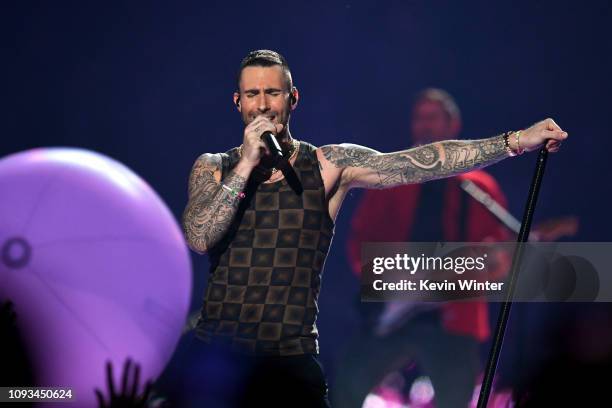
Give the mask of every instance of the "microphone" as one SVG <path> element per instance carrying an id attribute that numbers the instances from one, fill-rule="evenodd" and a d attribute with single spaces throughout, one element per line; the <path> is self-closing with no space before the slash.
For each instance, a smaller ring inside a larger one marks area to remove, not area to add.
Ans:
<path id="1" fill-rule="evenodd" d="M 269 150 L 272 163 L 272 166 L 281 170 L 287 181 L 290 187 L 294 190 L 296 194 L 301 195 L 303 191 L 303 187 L 295 171 L 288 161 L 284 158 L 282 150 L 275 136 L 269 131 L 265 131 L 261 136 L 261 138 L 266 144 Z"/>
<path id="2" fill-rule="evenodd" d="M 270 152 L 270 154 L 274 167 L 284 158 L 282 150 L 276 138 L 271 131 L 265 131 L 261 136 L 261 138 L 266 144 Z"/>

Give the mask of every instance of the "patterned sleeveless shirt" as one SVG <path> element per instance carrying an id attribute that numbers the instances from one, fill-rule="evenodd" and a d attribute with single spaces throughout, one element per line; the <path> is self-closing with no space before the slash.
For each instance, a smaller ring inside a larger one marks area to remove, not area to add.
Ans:
<path id="1" fill-rule="evenodd" d="M 227 233 L 217 245 L 209 251 L 211 267 L 203 308 L 196 329 L 196 336 L 207 342 L 218 342 L 229 345 L 236 351 L 249 354 L 284 356 L 318 352 L 316 320 L 318 309 L 317 301 L 320 290 L 322 269 L 334 234 L 334 223 L 329 214 L 325 197 L 325 191 L 314 146 L 301 141 L 293 167 L 304 189 L 302 195 L 295 194 L 285 179 L 271 183 L 257 183 L 250 180 L 234 220 Z M 235 148 L 222 155 L 222 177 L 226 176 L 239 160 L 239 149 Z"/>

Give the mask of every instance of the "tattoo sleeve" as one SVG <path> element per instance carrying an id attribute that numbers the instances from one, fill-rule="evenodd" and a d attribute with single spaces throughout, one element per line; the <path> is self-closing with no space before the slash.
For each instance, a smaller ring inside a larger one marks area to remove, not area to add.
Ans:
<path id="1" fill-rule="evenodd" d="M 189 246 L 197 252 L 203 253 L 216 244 L 227 231 L 237 211 L 240 200 L 224 188 L 222 184 L 235 191 L 242 191 L 246 184 L 247 179 L 231 171 L 219 184 L 214 177 L 214 171 L 221 169 L 221 158 L 216 155 L 205 154 L 199 157 L 193 167 L 189 181 L 189 200 L 183 214 L 182 223 L 184 233 Z"/>
<path id="2" fill-rule="evenodd" d="M 421 146 L 398 152 L 384 154 L 362 146 L 347 144 L 322 146 L 321 150 L 327 160 L 331 162 L 335 167 L 344 169 L 342 177 L 349 185 L 370 188 L 386 188 L 406 184 L 417 183 L 452 176 L 475 169 L 485 167 L 508 157 L 502 135 L 486 139 L 461 141 L 457 140 L 443 141 Z"/>

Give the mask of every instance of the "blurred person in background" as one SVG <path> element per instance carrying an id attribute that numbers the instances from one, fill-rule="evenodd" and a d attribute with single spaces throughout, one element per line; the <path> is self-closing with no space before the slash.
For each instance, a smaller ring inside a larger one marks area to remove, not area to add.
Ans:
<path id="1" fill-rule="evenodd" d="M 410 302 L 361 303 L 360 308 L 364 323 L 363 332 L 348 348 L 340 360 L 333 394 L 334 406 L 339 408 L 358 406 L 368 393 L 389 374 L 415 361 L 432 380 L 437 407 L 464 407 L 471 400 L 476 380 L 481 368 L 480 359 L 480 344 L 490 336 L 488 305 L 486 301 L 476 301 L 421 304 Z M 418 184 L 411 184 L 384 190 L 369 190 L 365 192 L 352 219 L 347 246 L 348 258 L 353 271 L 358 277 L 361 273 L 360 255 L 362 242 L 490 242 L 507 241 L 513 237 L 510 230 L 480 202 L 468 195 L 461 187 L 462 183 L 468 182 L 504 209 L 508 203 L 499 185 L 490 174 L 482 170 L 474 170 L 454 177 Z M 417 94 L 412 107 L 410 124 L 413 146 L 419 146 L 459 137 L 462 126 L 460 109 L 452 96 L 442 89 L 428 88 Z M 532 236 L 542 240 L 555 240 L 560 234 L 575 233 L 575 220 L 574 219 L 550 220 L 535 227 Z M 503 275 L 509 266 L 509 259 L 501 259 L 497 269 Z"/>

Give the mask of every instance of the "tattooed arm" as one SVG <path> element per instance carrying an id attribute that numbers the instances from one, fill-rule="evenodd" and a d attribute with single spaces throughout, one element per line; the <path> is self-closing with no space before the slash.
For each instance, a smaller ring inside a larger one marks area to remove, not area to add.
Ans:
<path id="1" fill-rule="evenodd" d="M 240 200 L 220 184 L 221 174 L 221 155 L 209 154 L 203 154 L 196 161 L 192 169 L 189 181 L 189 201 L 183 214 L 182 225 L 186 239 L 191 249 L 202 254 L 217 243 L 226 232 L 236 213 Z M 223 184 L 234 191 L 243 191 L 250 172 L 239 164 L 223 179 Z"/>
<path id="2" fill-rule="evenodd" d="M 330 145 L 321 147 L 322 152 L 326 159 L 338 168 L 342 168 L 341 183 L 350 187 L 385 188 L 406 184 L 417 183 L 451 176 L 477 168 L 481 168 L 494 163 L 508 156 L 502 136 L 497 136 L 489 139 L 466 141 L 448 141 L 438 142 L 398 152 L 384 154 L 368 148 L 352 144 Z"/>
<path id="3" fill-rule="evenodd" d="M 493 164 L 509 156 L 504 141 L 504 137 L 500 135 L 488 139 L 470 140 L 452 140 L 438 142 L 398 152 L 384 154 L 362 146 L 347 144 L 322 146 L 320 150 L 327 162 L 339 172 L 340 185 L 348 187 L 384 188 L 448 177 Z M 561 142 L 567 138 L 567 134 L 551 119 L 546 119 L 520 132 L 520 144 L 514 132 L 508 139 L 510 148 L 515 152 L 532 151 L 546 144 L 547 149 L 552 152 L 557 152 Z"/>
<path id="4" fill-rule="evenodd" d="M 221 182 L 221 155 L 204 154 L 197 159 L 193 167 L 189 181 L 189 200 L 183 215 L 182 223 L 185 236 L 191 249 L 202 254 L 215 245 L 225 235 L 235 216 L 239 205 L 239 199 L 231 191 L 238 192 L 243 191 L 252 171 L 259 163 L 262 156 L 267 149 L 266 145 L 261 139 L 260 135 L 266 131 L 277 133 L 283 129 L 283 124 L 275 124 L 266 116 L 260 115 L 245 127 L 241 157 L 237 164 Z"/>

